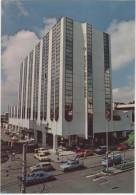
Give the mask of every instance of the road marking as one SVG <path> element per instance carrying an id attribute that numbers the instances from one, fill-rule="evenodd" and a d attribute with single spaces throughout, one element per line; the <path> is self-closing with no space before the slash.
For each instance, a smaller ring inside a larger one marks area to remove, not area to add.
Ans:
<path id="1" fill-rule="evenodd" d="M 100 180 L 106 178 L 105 176 L 104 177 L 100 177 L 92 180 L 95 181 Z"/>
<path id="2" fill-rule="evenodd" d="M 90 175 L 88 176 L 85 177 L 88 178 L 95 176 L 96 175 Z"/>
<path id="3" fill-rule="evenodd" d="M 106 181 L 102 183 L 99 185 L 103 185 L 109 183 L 109 181 Z"/>
<path id="4" fill-rule="evenodd" d="M 97 173 L 97 174 L 86 176 L 86 178 L 94 177 L 94 176 L 98 177 L 97 176 L 101 175 L 101 173 Z"/>

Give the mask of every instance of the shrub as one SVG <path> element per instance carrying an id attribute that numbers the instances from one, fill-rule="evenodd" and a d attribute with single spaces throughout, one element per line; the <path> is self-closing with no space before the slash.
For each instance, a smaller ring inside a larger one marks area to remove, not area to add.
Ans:
<path id="1" fill-rule="evenodd" d="M 128 163 L 127 163 L 119 165 L 116 166 L 117 169 L 122 169 L 123 170 L 134 167 L 134 162 L 130 162 Z"/>

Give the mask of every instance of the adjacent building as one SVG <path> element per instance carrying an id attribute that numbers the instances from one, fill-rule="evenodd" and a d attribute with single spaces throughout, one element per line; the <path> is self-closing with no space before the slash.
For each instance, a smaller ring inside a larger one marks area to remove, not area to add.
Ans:
<path id="1" fill-rule="evenodd" d="M 20 66 L 20 74 L 18 98 L 18 105 L 9 109 L 9 124 L 18 131 L 23 128 L 27 132 L 34 136 L 37 141 L 42 143 L 42 145 L 52 144 L 55 150 L 58 146 L 59 139 L 63 137 L 66 143 L 70 145 L 76 143 L 81 145 L 85 143 L 90 145 L 96 143 L 105 144 L 106 132 L 108 132 L 111 136 L 115 134 L 113 127 L 112 97 L 111 74 L 110 37 L 107 33 L 96 30 L 89 23 L 79 23 L 68 18 L 62 17 L 58 22 L 45 36 L 26 57 Z"/>

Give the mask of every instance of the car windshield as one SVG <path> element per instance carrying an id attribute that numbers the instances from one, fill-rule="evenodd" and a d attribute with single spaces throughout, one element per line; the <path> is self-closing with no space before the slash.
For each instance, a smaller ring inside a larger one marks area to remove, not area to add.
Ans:
<path id="1" fill-rule="evenodd" d="M 37 163 L 36 167 L 40 167 L 39 163 L 38 165 Z"/>
<path id="2" fill-rule="evenodd" d="M 41 151 L 46 149 L 43 148 L 40 149 Z"/>
<path id="3" fill-rule="evenodd" d="M 34 177 L 36 175 L 33 173 L 28 175 L 31 177 Z"/>
<path id="4" fill-rule="evenodd" d="M 39 156 L 41 157 L 45 157 L 45 155 L 43 154 L 41 155 Z"/>

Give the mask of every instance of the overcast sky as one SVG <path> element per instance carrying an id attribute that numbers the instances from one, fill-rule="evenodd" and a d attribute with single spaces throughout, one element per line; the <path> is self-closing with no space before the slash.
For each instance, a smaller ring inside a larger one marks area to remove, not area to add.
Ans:
<path id="1" fill-rule="evenodd" d="M 2 1 L 1 13 L 3 18 L 1 19 L 2 25 L 1 33 L 2 45 L 2 54 L 1 58 L 2 62 L 2 76 L 1 96 L 2 94 L 1 112 L 8 111 L 8 105 L 13 106 L 17 105 L 19 78 L 19 67 L 21 62 L 25 58 L 38 42 L 52 27 L 62 16 L 68 17 L 78 22 L 89 22 L 96 29 L 100 31 L 108 32 L 111 37 L 112 75 L 113 101 L 118 101 L 128 103 L 134 100 L 134 60 L 135 54 L 134 50 L 135 42 L 134 23 L 135 8 L 134 1 L 85 1 L 20 1 Z"/>

